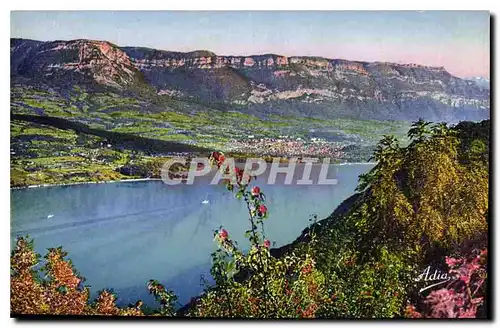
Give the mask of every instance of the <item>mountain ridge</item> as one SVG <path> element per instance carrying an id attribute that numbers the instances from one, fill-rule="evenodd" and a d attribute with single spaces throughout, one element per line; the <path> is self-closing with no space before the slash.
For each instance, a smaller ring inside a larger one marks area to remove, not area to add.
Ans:
<path id="1" fill-rule="evenodd" d="M 245 56 L 221 56 L 207 50 L 199 50 L 185 53 L 142 47 L 121 47 L 107 41 L 81 39 L 66 41 L 41 41 L 12 38 L 11 43 L 11 81 L 24 78 L 23 83 L 38 83 L 59 86 L 63 89 L 82 84 L 90 88 L 102 86 L 114 88 L 125 92 L 141 90 L 162 97 L 199 101 L 209 104 L 218 104 L 255 115 L 290 115 L 323 118 L 346 117 L 355 118 L 413 120 L 421 117 L 430 120 L 459 121 L 467 119 L 480 120 L 489 117 L 489 89 L 472 81 L 453 76 L 445 68 L 414 64 L 354 61 L 313 56 L 284 56 L 273 54 Z"/>
<path id="2" fill-rule="evenodd" d="M 448 72 L 444 66 L 435 66 L 409 62 L 407 63 L 402 63 L 387 61 L 378 61 L 352 60 L 344 58 L 331 58 L 323 56 L 309 55 L 296 55 L 288 56 L 275 53 L 267 53 L 247 55 L 225 54 L 221 54 L 219 55 L 212 51 L 207 49 L 199 49 L 186 52 L 174 50 L 160 49 L 144 46 L 120 46 L 110 41 L 105 40 L 78 38 L 80 39 L 43 41 L 39 40 L 24 38 L 11 38 L 11 43 L 14 41 L 28 41 L 40 43 L 51 42 L 69 42 L 78 41 L 101 42 L 108 43 L 122 49 L 138 49 L 182 55 L 186 55 L 186 57 L 191 57 L 192 54 L 204 53 L 208 54 L 212 57 L 229 57 L 233 58 L 262 57 L 275 57 L 298 58 L 317 60 L 324 59 L 330 61 L 337 61 L 354 62 L 364 64 L 384 64 L 405 67 L 418 67 L 430 69 L 442 70 L 455 77 L 465 80 L 471 80 L 477 78 L 476 76 L 472 77 L 458 77 Z M 202 55 L 199 57 L 207 57 L 208 55 Z"/>

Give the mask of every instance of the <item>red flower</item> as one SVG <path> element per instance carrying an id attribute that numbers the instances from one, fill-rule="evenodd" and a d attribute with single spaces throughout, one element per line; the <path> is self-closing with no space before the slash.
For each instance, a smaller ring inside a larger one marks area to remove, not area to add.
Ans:
<path id="1" fill-rule="evenodd" d="M 463 274 L 465 275 L 460 276 L 460 281 L 461 279 L 464 283 L 468 284 L 470 282 L 470 278 L 467 274 Z"/>
<path id="2" fill-rule="evenodd" d="M 212 157 L 215 161 L 218 167 L 219 167 L 223 164 L 225 160 L 225 156 L 220 152 L 213 152 L 212 155 Z"/>
<path id="3" fill-rule="evenodd" d="M 241 178 L 243 174 L 243 170 L 239 169 L 241 168 L 235 167 L 234 171 L 238 179 L 242 179 Z"/>
<path id="4" fill-rule="evenodd" d="M 219 236 L 222 240 L 226 240 L 228 236 L 228 232 L 224 229 L 221 229 L 219 232 Z"/>
<path id="5" fill-rule="evenodd" d="M 267 207 L 264 205 L 260 205 L 258 209 L 258 210 L 261 215 L 265 215 L 267 212 Z"/>
<path id="6" fill-rule="evenodd" d="M 476 316 L 476 309 L 474 308 L 472 308 L 465 310 L 462 308 L 459 309 L 459 314 L 458 318 L 475 318 Z"/>
<path id="7" fill-rule="evenodd" d="M 268 240 L 264 240 L 264 247 L 269 248 L 270 246 L 270 241 Z"/>
<path id="8" fill-rule="evenodd" d="M 446 264 L 451 268 L 455 267 L 455 266 L 461 262 L 459 259 L 457 259 L 450 257 L 446 257 L 445 260 Z"/>
<path id="9" fill-rule="evenodd" d="M 473 272 L 479 269 L 480 267 L 480 265 L 473 263 L 468 263 L 466 266 L 466 267 L 468 270 Z"/>
<path id="10" fill-rule="evenodd" d="M 303 268 L 302 271 L 305 274 L 310 273 L 312 270 L 312 266 L 309 264 Z"/>
<path id="11" fill-rule="evenodd" d="M 260 188 L 257 186 L 256 186 L 252 188 L 251 191 L 252 196 L 259 196 L 260 194 Z"/>
<path id="12" fill-rule="evenodd" d="M 218 161 L 218 159 L 221 154 L 222 153 L 216 152 L 212 152 L 212 156 L 211 157 L 217 161 Z"/>

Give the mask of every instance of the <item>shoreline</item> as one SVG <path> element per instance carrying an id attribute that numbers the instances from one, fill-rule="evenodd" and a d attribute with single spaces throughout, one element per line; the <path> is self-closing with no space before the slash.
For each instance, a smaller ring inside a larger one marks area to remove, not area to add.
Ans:
<path id="1" fill-rule="evenodd" d="M 345 163 L 339 163 L 329 164 L 332 165 L 338 165 L 342 166 L 349 165 L 375 165 L 378 163 L 374 162 L 349 162 Z"/>
<path id="2" fill-rule="evenodd" d="M 79 182 L 63 183 L 47 184 L 31 185 L 20 187 L 10 187 L 10 191 L 11 190 L 33 189 L 38 188 L 56 187 L 67 186 L 71 186 L 89 184 L 102 184 L 111 183 L 132 182 L 155 181 L 162 181 L 162 178 L 139 178 L 135 179 L 130 179 L 111 180 L 105 181 L 87 181 Z M 344 166 L 353 165 L 375 165 L 375 162 L 354 162 L 350 163 L 343 163 L 329 164 L 332 165 Z"/>
<path id="3" fill-rule="evenodd" d="M 31 189 L 40 188 L 54 187 L 69 186 L 89 184 L 98 184 L 115 183 L 130 182 L 153 181 L 160 181 L 163 179 L 159 178 L 139 178 L 135 179 L 122 179 L 118 180 L 98 181 L 91 181 L 79 182 L 65 183 L 47 184 L 31 185 L 20 187 L 10 187 L 11 191 L 12 190 Z"/>

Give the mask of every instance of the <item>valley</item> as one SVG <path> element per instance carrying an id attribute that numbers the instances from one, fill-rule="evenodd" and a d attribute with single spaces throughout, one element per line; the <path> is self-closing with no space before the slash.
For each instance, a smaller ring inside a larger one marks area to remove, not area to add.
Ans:
<path id="1" fill-rule="evenodd" d="M 369 161 L 376 142 L 384 135 L 394 135 L 402 145 L 407 143 L 406 133 L 412 119 L 423 118 L 452 123 L 465 119 L 481 119 L 489 117 L 489 89 L 482 84 L 454 77 L 443 69 L 410 64 L 370 63 L 312 57 L 289 57 L 270 55 L 240 57 L 219 55 L 206 51 L 183 53 L 136 47 L 120 47 L 104 41 L 80 40 L 45 42 L 11 38 L 11 185 L 16 187 L 38 184 L 117 180 L 127 178 L 157 177 L 157 171 L 146 169 L 136 176 L 124 165 L 157 162 L 174 155 L 190 156 L 215 150 L 227 152 L 238 158 L 249 156 L 286 157 L 329 157 L 336 163 Z"/>

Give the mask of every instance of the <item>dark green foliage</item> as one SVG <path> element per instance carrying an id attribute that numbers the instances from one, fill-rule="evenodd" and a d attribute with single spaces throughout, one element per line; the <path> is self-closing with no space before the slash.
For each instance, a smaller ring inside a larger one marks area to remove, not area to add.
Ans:
<path id="1" fill-rule="evenodd" d="M 410 131 L 411 143 L 402 149 L 391 136 L 385 136 L 379 143 L 374 153 L 378 163 L 371 171 L 360 177 L 359 192 L 349 209 L 313 225 L 310 230 L 316 234 L 317 239 L 312 256 L 317 260 L 318 268 L 326 278 L 329 289 L 338 300 L 326 306 L 324 315 L 330 317 L 402 317 L 406 298 L 415 297 L 416 286 L 414 280 L 419 271 L 429 263 L 442 263 L 445 255 L 460 249 L 460 254 L 466 254 L 472 247 L 482 248 L 486 242 L 488 203 L 488 164 L 485 157 L 489 124 L 484 122 L 460 125 L 450 129 L 444 124 L 431 124 L 420 121 L 415 123 Z M 293 248 L 301 249 L 309 242 L 303 237 Z"/>

